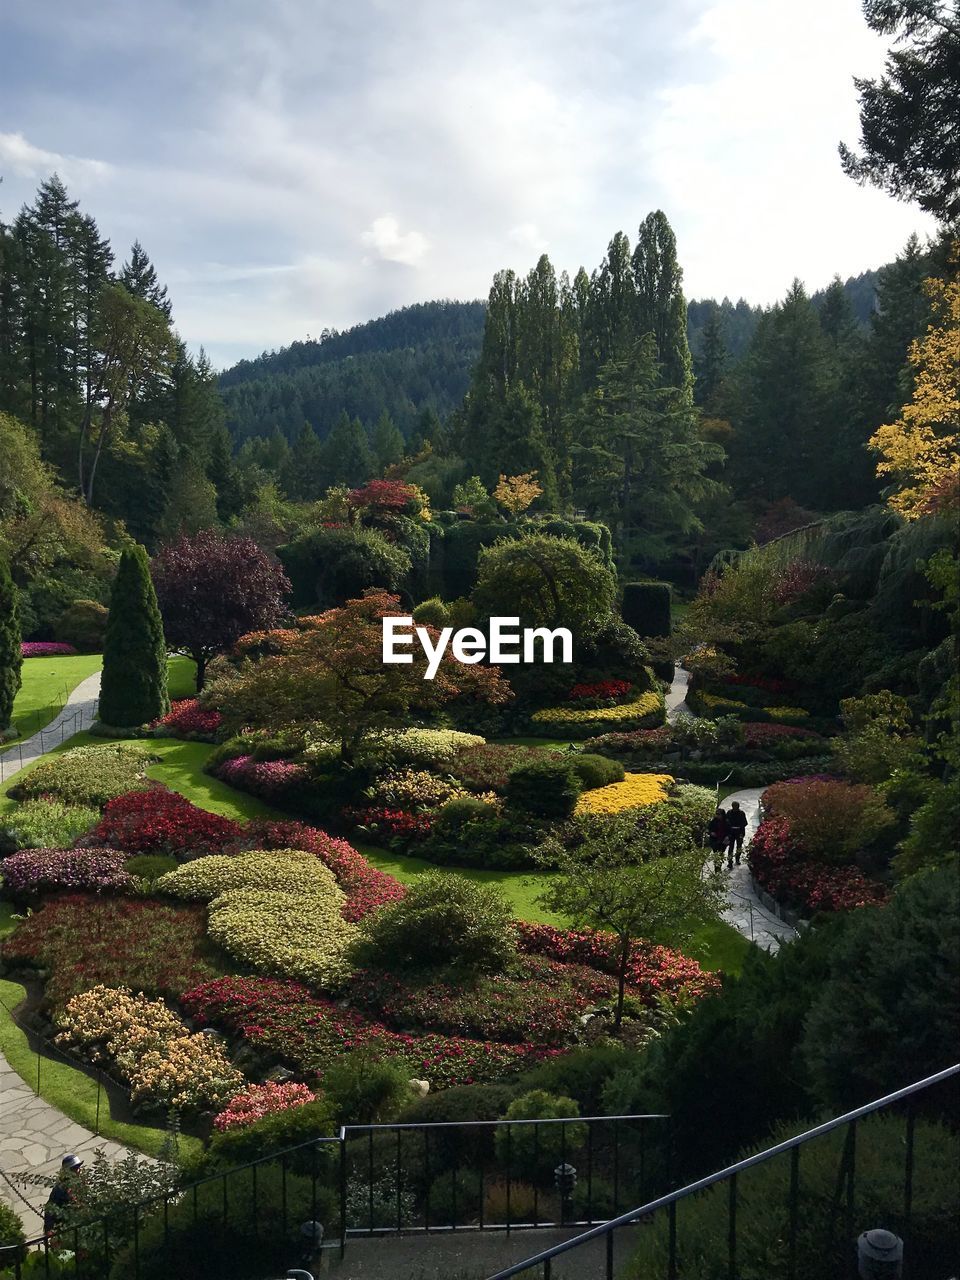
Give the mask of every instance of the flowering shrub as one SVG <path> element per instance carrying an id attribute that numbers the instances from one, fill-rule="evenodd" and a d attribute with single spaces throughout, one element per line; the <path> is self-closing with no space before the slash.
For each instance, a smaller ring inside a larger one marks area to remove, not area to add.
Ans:
<path id="1" fill-rule="evenodd" d="M 341 894 L 329 869 L 310 852 L 291 849 L 251 850 L 233 855 L 213 855 L 183 865 L 159 878 L 155 885 L 156 891 L 173 897 L 191 900 L 210 901 L 229 890 L 249 889 L 308 894 L 314 893 Z"/>
<path id="2" fill-rule="evenodd" d="M 438 809 L 448 801 L 468 794 L 464 788 L 449 780 L 425 770 L 407 769 L 386 774 L 365 792 L 373 807 L 419 811 Z"/>
<path id="3" fill-rule="evenodd" d="M 269 1081 L 263 1084 L 251 1084 L 231 1098 L 227 1105 L 213 1120 L 214 1128 L 219 1132 L 253 1123 L 268 1115 L 296 1108 L 316 1100 L 316 1094 L 304 1084 L 292 1082 L 276 1083 Z"/>
<path id="4" fill-rule="evenodd" d="M 652 1005 L 663 995 L 697 997 L 719 989 L 719 979 L 716 974 L 704 971 L 696 961 L 666 947 L 642 944 L 634 948 L 627 974 L 628 988 L 645 1003 Z M 566 965 L 581 965 L 614 976 L 618 969 L 618 942 L 615 935 L 605 932 L 568 930 L 519 920 L 517 927 L 518 947 L 525 954 L 543 956 Z"/>
<path id="5" fill-rule="evenodd" d="M 830 778 L 808 778 L 776 784 L 764 791 L 763 802 L 765 812 L 788 819 L 793 839 L 806 856 L 815 860 L 840 864 L 850 861 L 855 853 L 866 847 L 895 821 L 894 815 L 873 787 Z"/>
<path id="6" fill-rule="evenodd" d="M 61 642 L 21 642 L 21 654 L 24 659 L 29 658 L 75 655 L 77 651 L 73 645 Z"/>
<path id="7" fill-rule="evenodd" d="M 244 790 L 269 801 L 278 800 L 309 781 L 309 772 L 305 766 L 284 759 L 266 760 L 256 760 L 252 755 L 240 755 L 219 764 L 213 772 L 222 781 L 238 789 Z"/>
<path id="8" fill-rule="evenodd" d="M 144 790 L 153 785 L 145 777 L 146 767 L 157 758 L 135 744 L 121 742 L 108 745 L 94 745 L 75 748 L 60 755 L 42 761 L 9 789 L 8 794 L 19 801 L 52 794 L 66 803 L 102 807 L 117 796 L 136 790 Z"/>
<path id="9" fill-rule="evenodd" d="M 336 985 L 349 974 L 346 952 L 357 936 L 357 927 L 344 920 L 341 911 L 343 896 L 329 872 L 314 860 L 314 865 L 331 879 L 325 890 L 297 891 L 247 887 L 227 890 L 209 902 L 208 930 L 212 939 L 237 960 L 260 971 L 305 981 L 323 987 Z"/>
<path id="10" fill-rule="evenodd" d="M 370 742 L 365 748 L 365 753 L 377 758 L 390 761 L 396 765 L 409 765 L 417 767 L 443 766 L 452 760 L 462 749 L 483 745 L 485 740 L 482 736 L 451 729 L 412 728 L 402 731 L 385 733 Z"/>
<path id="11" fill-rule="evenodd" d="M 403 513 L 409 508 L 418 509 L 415 488 L 401 481 L 380 479 L 368 481 L 364 486 L 350 491 L 347 497 L 347 504 L 354 509 L 365 509 L 376 512 L 393 513 Z"/>
<path id="12" fill-rule="evenodd" d="M 222 717 L 219 711 L 202 707 L 198 698 L 192 698 L 174 702 L 169 712 L 152 723 L 150 727 L 160 736 L 171 736 L 184 739 L 214 741 L 222 723 Z"/>
<path id="13" fill-rule="evenodd" d="M 584 743 L 584 750 L 611 755 L 629 755 L 634 754 L 656 758 L 673 747 L 673 726 L 664 725 L 656 728 L 603 734 L 589 739 Z"/>
<path id="14" fill-rule="evenodd" d="M 674 780 L 668 775 L 644 773 L 628 774 L 623 781 L 610 784 L 583 792 L 577 800 L 575 814 L 610 814 L 633 808 L 659 803 L 667 799 L 668 791 Z"/>
<path id="15" fill-rule="evenodd" d="M 124 869 L 126 854 L 121 851 L 110 849 L 86 848 L 80 849 L 30 848 L 9 856 L 0 865 L 4 889 L 14 896 L 30 896 L 64 890 L 84 890 L 96 892 L 107 890 L 122 890 L 132 886 L 133 879 Z"/>
<path id="16" fill-rule="evenodd" d="M 213 1025 L 238 1036 L 273 1060 L 281 1060 L 301 1071 L 323 1072 L 336 1057 L 354 1048 L 367 1046 L 386 1057 L 399 1059 L 412 1076 L 429 1080 L 433 1089 L 499 1079 L 551 1055 L 551 1051 L 538 1046 L 505 1044 L 432 1034 L 420 1036 L 396 1032 L 312 993 L 303 985 L 266 979 L 224 978 L 186 993 L 182 1002 L 190 1017 L 199 1025 Z"/>
<path id="17" fill-rule="evenodd" d="M 567 696 L 567 701 L 581 701 L 588 700 L 600 702 L 613 701 L 624 697 L 630 692 L 632 685 L 630 681 L 615 679 L 610 679 L 594 683 L 577 684 L 573 686 Z"/>
<path id="18" fill-rule="evenodd" d="M 829 576 L 828 570 L 823 566 L 812 562 L 797 561 L 780 569 L 775 573 L 772 585 L 772 597 L 778 605 L 789 603 L 800 598 L 825 577 Z"/>
<path id="19" fill-rule="evenodd" d="M 160 787 L 155 787 L 144 793 L 132 793 L 119 796 L 109 802 L 99 823 L 91 834 L 91 840 L 125 850 L 128 854 L 165 853 L 183 860 L 200 857 L 219 850 L 225 842 L 237 838 L 242 828 L 236 822 L 198 807 L 179 794 Z"/>
<path id="20" fill-rule="evenodd" d="M 471 792 L 480 793 L 491 791 L 502 793 L 506 792 L 510 771 L 519 765 L 525 765 L 543 757 L 540 748 L 515 745 L 485 743 L 459 750 L 450 762 L 450 770 Z"/>
<path id="21" fill-rule="evenodd" d="M 374 867 L 345 840 L 330 836 L 319 830 L 297 822 L 254 820 L 247 824 L 239 840 L 227 848 L 228 852 L 243 848 L 273 849 L 278 848 L 294 848 L 311 853 L 332 871 L 346 898 L 341 910 L 345 920 L 356 922 L 373 910 L 404 897 L 405 888 L 396 878 Z"/>
<path id="22" fill-rule="evenodd" d="M 44 999 L 56 1008 L 97 982 L 110 986 L 132 986 L 152 994 L 176 997 L 194 985 L 221 974 L 207 939 L 205 913 L 201 907 L 179 906 L 143 899 L 96 897 L 75 893 L 46 903 L 43 909 L 28 917 L 0 947 L 0 954 L 8 962 L 42 968 L 47 972 Z"/>
<path id="23" fill-rule="evenodd" d="M 18 806 L 0 826 L 0 843 L 7 848 L 19 849 L 68 846 L 95 825 L 99 818 L 99 810 L 90 806 L 65 804 L 54 796 L 42 796 Z"/>
<path id="24" fill-rule="evenodd" d="M 545 708 L 533 713 L 531 721 L 535 731 L 578 737 L 589 736 L 606 726 L 618 725 L 624 728 L 640 728 L 653 727 L 662 721 L 664 716 L 664 696 L 657 690 L 649 690 L 632 701 L 618 705 L 594 709 L 572 709 L 568 707 Z"/>
<path id="25" fill-rule="evenodd" d="M 149 1001 L 144 995 L 100 985 L 71 998 L 59 1019 L 58 1043 L 80 1050 L 92 1063 L 104 1063 L 130 1083 L 132 1101 L 151 1107 L 194 1109 L 222 1105 L 241 1089 L 244 1078 L 230 1063 L 222 1046 L 203 1034 L 190 1034 L 182 1020 L 159 1001 Z"/>
<path id="26" fill-rule="evenodd" d="M 887 893 L 883 887 L 868 880 L 856 867 L 829 867 L 812 860 L 802 851 L 787 819 L 778 816 L 764 820 L 753 837 L 748 852 L 748 861 L 752 874 L 758 885 L 783 905 L 792 906 L 806 913 L 840 911 L 868 905 L 879 905 L 886 901 Z"/>
<path id="27" fill-rule="evenodd" d="M 764 722 L 744 722 L 742 727 L 744 735 L 744 746 L 753 749 L 767 749 L 774 748 L 786 739 L 797 739 L 809 742 L 814 739 L 820 739 L 821 735 L 813 729 L 783 724 Z"/>
<path id="28" fill-rule="evenodd" d="M 395 841 L 404 844 L 414 841 L 425 839 L 432 833 L 432 818 L 428 815 L 380 806 L 372 806 L 365 808 L 352 808 L 345 811 L 343 815 L 359 829 L 365 831 L 389 844 Z"/>

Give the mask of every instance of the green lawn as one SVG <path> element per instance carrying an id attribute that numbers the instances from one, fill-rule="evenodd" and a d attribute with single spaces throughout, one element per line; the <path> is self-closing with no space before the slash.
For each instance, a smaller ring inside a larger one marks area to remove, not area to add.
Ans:
<path id="1" fill-rule="evenodd" d="M 175 654 L 168 659 L 168 689 L 171 700 L 194 697 L 196 693 L 196 664 L 189 658 Z"/>
<path id="2" fill-rule="evenodd" d="M 97 1084 L 93 1078 L 67 1064 L 43 1057 L 40 1061 L 40 1094 L 48 1103 L 91 1131 L 97 1130 Z M 35 1090 L 37 1081 L 37 1056 L 30 1047 L 25 1034 L 14 1022 L 11 1013 L 25 998 L 26 992 L 23 986 L 15 982 L 0 979 L 0 1051 L 17 1074 Z M 104 1094 L 101 1098 L 98 1136 L 124 1144 L 151 1155 L 158 1155 L 166 1137 L 165 1130 L 138 1124 L 134 1125 L 114 1120 L 109 1113 L 109 1105 Z M 198 1152 L 202 1144 L 195 1138 L 180 1136 L 180 1149 L 185 1155 Z"/>
<path id="3" fill-rule="evenodd" d="M 14 702 L 13 721 L 22 738 L 29 737 L 56 717 L 70 692 L 81 682 L 100 668 L 102 658 L 98 653 L 58 657 L 25 659 L 22 666 L 22 684 Z"/>
<path id="4" fill-rule="evenodd" d="M 203 765 L 213 749 L 209 744 L 168 739 L 143 739 L 143 745 L 160 757 L 160 762 L 148 768 L 148 776 L 161 782 L 183 795 L 199 807 L 238 820 L 257 817 L 282 818 L 286 816 L 247 793 L 232 788 L 203 772 Z"/>

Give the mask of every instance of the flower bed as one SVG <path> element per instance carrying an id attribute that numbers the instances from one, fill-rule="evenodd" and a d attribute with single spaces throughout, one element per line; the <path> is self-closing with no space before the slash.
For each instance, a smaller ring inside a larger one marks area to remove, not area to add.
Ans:
<path id="1" fill-rule="evenodd" d="M 24 659 L 61 656 L 72 656 L 78 653 L 77 649 L 71 644 L 60 642 L 33 642 L 21 642 L 21 654 Z"/>
<path id="2" fill-rule="evenodd" d="M 242 829 L 239 823 L 197 807 L 177 793 L 158 786 L 146 792 L 137 792 L 118 796 L 107 803 L 103 816 L 89 838 L 93 841 L 125 850 L 129 854 L 158 853 L 168 854 L 182 860 L 197 858 L 219 851 L 225 843 L 238 838 Z"/>
<path id="3" fill-rule="evenodd" d="M 72 844 L 94 826 L 100 818 L 99 810 L 91 806 L 66 804 L 56 797 L 48 795 L 29 800 L 17 806 L 0 825 L 0 842 L 7 849 L 47 848 L 62 847 Z"/>
<path id="4" fill-rule="evenodd" d="M 284 759 L 258 760 L 247 753 L 223 761 L 212 770 L 214 776 L 229 785 L 271 802 L 279 802 L 307 784 L 310 777 L 309 772 L 305 766 Z"/>
<path id="5" fill-rule="evenodd" d="M 396 1032 L 312 993 L 302 985 L 266 979 L 224 978 L 186 993 L 182 1002 L 190 1017 L 200 1026 L 211 1025 L 238 1037 L 272 1061 L 281 1061 L 304 1073 L 322 1073 L 340 1054 L 365 1045 L 385 1056 L 400 1060 L 413 1077 L 426 1078 L 434 1089 L 501 1079 L 552 1055 L 553 1051 L 532 1045 L 515 1045 L 438 1035 L 415 1036 Z"/>
<path id="6" fill-rule="evenodd" d="M 575 814 L 613 814 L 628 809 L 659 803 L 666 800 L 674 779 L 666 774 L 636 773 L 627 775 L 622 781 L 583 792 L 577 800 Z"/>
<path id="7" fill-rule="evenodd" d="M 123 851 L 102 848 L 62 849 L 52 848 L 30 848 L 11 855 L 0 863 L 0 873 L 5 891 L 16 897 L 34 897 L 45 893 L 82 890 L 96 892 L 125 890 L 133 886 L 133 878 L 123 869 L 127 856 Z"/>
<path id="8" fill-rule="evenodd" d="M 181 899 L 208 902 L 229 890 L 248 889 L 295 893 L 328 893 L 334 896 L 341 895 L 330 870 L 309 851 L 291 849 L 249 850 L 232 855 L 213 855 L 183 865 L 157 879 L 155 886 L 157 892 Z"/>
<path id="9" fill-rule="evenodd" d="M 222 724 L 222 717 L 219 711 L 202 707 L 198 698 L 191 698 L 174 702 L 167 714 L 152 722 L 150 728 L 156 736 L 170 736 L 183 739 L 214 742 Z"/>
<path id="10" fill-rule="evenodd" d="M 432 833 L 431 815 L 382 806 L 372 806 L 363 808 L 350 808 L 344 812 L 344 817 L 359 829 L 368 833 L 379 841 L 389 844 L 396 842 L 405 844 L 425 839 Z"/>
<path id="11" fill-rule="evenodd" d="M 413 728 L 397 732 L 387 732 L 372 741 L 364 751 L 369 754 L 397 765 L 405 765 L 419 767 L 443 767 L 463 749 L 484 745 L 485 739 L 479 735 L 451 729 Z"/>
<path id="12" fill-rule="evenodd" d="M 654 727 L 663 722 L 665 711 L 664 696 L 659 690 L 649 690 L 630 702 L 598 709 L 573 709 L 567 706 L 547 708 L 534 712 L 531 718 L 531 732 L 546 736 L 563 736 L 571 738 L 589 737 L 601 732 L 606 728 L 637 729 Z"/>
<path id="13" fill-rule="evenodd" d="M 774 751 L 785 742 L 803 742 L 809 744 L 816 740 L 822 741 L 822 735 L 812 728 L 779 723 L 747 721 L 743 723 L 744 745 L 749 749 L 769 750 Z"/>
<path id="14" fill-rule="evenodd" d="M 91 1062 L 104 1065 L 130 1084 L 132 1101 L 152 1109 L 173 1107 L 191 1110 L 223 1105 L 243 1087 L 243 1076 L 230 1063 L 222 1046 L 203 1033 L 190 1033 L 180 1018 L 159 1001 L 151 1001 L 128 990 L 99 985 L 70 999 L 59 1020 L 58 1043 L 80 1051 Z"/>
<path id="15" fill-rule="evenodd" d="M 689 707 L 698 715 L 713 719 L 729 716 L 754 723 L 771 721 L 805 727 L 811 719 L 810 714 L 804 708 L 788 706 L 758 706 L 740 699 L 711 693 L 695 687 L 688 691 L 686 700 Z"/>
<path id="16" fill-rule="evenodd" d="M 267 1082 L 263 1084 L 252 1084 L 233 1096 L 222 1111 L 214 1119 L 213 1124 L 216 1131 L 220 1132 L 254 1123 L 265 1116 L 296 1108 L 316 1100 L 316 1094 L 304 1084 L 292 1082 L 279 1083 Z"/>
<path id="17" fill-rule="evenodd" d="M 567 695 L 567 702 L 591 702 L 600 706 L 613 703 L 624 698 L 630 693 L 632 686 L 630 681 L 615 679 L 608 679 L 594 683 L 585 683 L 574 685 Z"/>
<path id="18" fill-rule="evenodd" d="M 176 998 L 184 991 L 224 972 L 206 936 L 206 918 L 202 907 L 167 904 L 146 899 L 99 898 L 77 893 L 48 902 L 40 911 L 28 917 L 0 946 L 0 954 L 6 962 L 46 970 L 45 1000 L 55 1007 L 62 1007 L 70 998 L 94 984 L 126 986 L 152 994 Z"/>
<path id="19" fill-rule="evenodd" d="M 145 777 L 146 767 L 157 758 L 136 744 L 114 743 L 109 745 L 94 745 L 75 748 L 60 755 L 42 761 L 9 789 L 7 794 L 16 800 L 25 800 L 52 794 L 67 803 L 103 807 L 112 799 L 129 792 L 146 790 L 153 785 Z"/>
<path id="20" fill-rule="evenodd" d="M 238 840 L 227 848 L 226 852 L 235 852 L 241 848 L 259 848 L 263 849 L 294 848 L 312 853 L 332 871 L 346 898 L 341 910 L 345 920 L 356 922 L 371 911 L 404 896 L 405 888 L 395 877 L 374 867 L 345 840 L 330 836 L 317 829 L 298 822 L 255 820 L 247 824 Z"/>
<path id="21" fill-rule="evenodd" d="M 885 903 L 888 895 L 882 886 L 869 880 L 855 867 L 833 867 L 814 861 L 804 854 L 792 835 L 789 822 L 784 817 L 771 817 L 761 823 L 751 842 L 748 853 L 748 862 L 755 882 L 782 905 L 794 908 L 807 915 L 819 912 L 832 912 Z"/>
<path id="22" fill-rule="evenodd" d="M 479 793 L 490 791 L 501 793 L 506 791 L 510 772 L 514 768 L 542 758 L 542 748 L 505 744 L 485 743 L 458 751 L 449 764 L 450 771 L 472 792 Z"/>

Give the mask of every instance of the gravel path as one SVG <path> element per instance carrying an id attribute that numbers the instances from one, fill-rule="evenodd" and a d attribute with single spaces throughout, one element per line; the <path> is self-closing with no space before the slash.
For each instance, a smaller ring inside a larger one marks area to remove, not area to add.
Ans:
<path id="1" fill-rule="evenodd" d="M 29 738 L 12 744 L 0 756 L 0 783 L 5 783 L 22 769 L 33 763 L 55 747 L 91 725 L 95 719 L 100 686 L 100 672 L 96 672 L 78 684 L 70 694 L 60 714 L 45 727 Z"/>

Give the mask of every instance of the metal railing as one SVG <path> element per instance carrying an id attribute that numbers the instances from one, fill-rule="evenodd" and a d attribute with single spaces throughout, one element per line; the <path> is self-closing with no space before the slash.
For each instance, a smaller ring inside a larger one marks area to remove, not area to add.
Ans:
<path id="1" fill-rule="evenodd" d="M 614 1241 L 616 1232 L 666 1210 L 667 1217 L 666 1280 L 677 1280 L 679 1253 L 677 1207 L 680 1202 L 720 1184 L 728 1185 L 727 1232 L 728 1275 L 735 1280 L 738 1274 L 738 1178 L 748 1170 L 788 1153 L 790 1157 L 787 1256 L 787 1269 L 783 1280 L 798 1280 L 797 1242 L 800 1217 L 800 1151 L 806 1144 L 826 1134 L 846 1128 L 838 1190 L 844 1201 L 843 1211 L 848 1220 L 852 1218 L 856 1180 L 856 1128 L 858 1120 L 891 1107 L 960 1074 L 959 1063 L 826 1122 L 675 1191 L 659 1197 L 498 1272 L 487 1280 L 504 1280 L 538 1271 L 543 1280 L 551 1280 L 553 1260 L 600 1240 L 604 1246 L 604 1280 L 614 1280 Z M 911 1104 L 906 1115 L 904 1146 L 903 1219 L 909 1225 L 912 1210 L 915 1155 L 915 1110 Z"/>
<path id="2" fill-rule="evenodd" d="M 24 761 L 23 752 L 24 743 L 38 737 L 40 741 L 40 751 L 35 759 L 79 733 L 83 730 L 85 717 L 88 727 L 96 720 L 96 713 L 83 706 L 79 706 L 75 711 L 59 720 L 55 718 L 47 727 L 38 730 L 28 737 L 8 745 L 0 754 L 0 783 L 17 773 L 33 760 Z M 62 706 L 58 716 L 62 714 Z"/>

